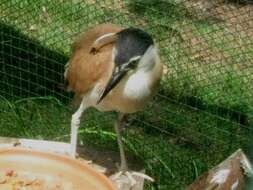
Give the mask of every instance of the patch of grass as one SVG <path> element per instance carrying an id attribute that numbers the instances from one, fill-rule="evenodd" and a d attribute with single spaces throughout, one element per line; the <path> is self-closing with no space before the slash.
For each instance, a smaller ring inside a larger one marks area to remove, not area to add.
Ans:
<path id="1" fill-rule="evenodd" d="M 252 73 L 253 69 L 251 61 L 253 57 L 252 48 L 253 39 L 244 33 L 248 30 L 246 27 L 236 31 L 232 29 L 231 24 L 224 21 L 215 20 L 212 17 L 203 19 L 199 18 L 182 4 L 172 0 L 168 1 L 159 0 L 155 1 L 145 1 L 133 0 L 129 2 L 130 10 L 144 17 L 147 25 L 156 26 L 149 31 L 159 40 L 161 48 L 161 52 L 164 63 L 167 64 L 169 72 L 165 78 L 163 85 L 166 96 L 177 98 L 180 103 L 184 99 L 197 99 L 212 110 L 215 106 L 222 107 L 225 112 L 222 115 L 232 112 L 239 112 L 248 116 L 251 115 L 253 102 L 252 93 L 250 93 L 251 86 L 250 85 L 253 81 Z M 242 12 L 243 16 L 246 18 L 245 12 Z M 217 107 L 216 114 L 220 113 Z M 234 22 L 240 22 L 239 20 Z"/>
<path id="2" fill-rule="evenodd" d="M 211 167 L 223 160 L 225 156 L 230 154 L 238 148 L 248 149 L 250 138 L 250 130 L 235 123 L 233 124 L 229 121 L 198 111 L 194 111 L 186 106 L 176 104 L 171 100 L 167 100 L 158 97 L 155 103 L 148 105 L 144 111 L 132 116 L 134 118 L 126 129 L 125 144 L 130 152 L 145 160 L 145 164 L 148 174 L 154 176 L 159 189 L 182 189 L 199 175 Z M 11 102 L 3 99 L 0 102 L 1 106 L 0 117 L 0 132 L 1 136 L 54 140 L 69 142 L 70 120 L 73 110 L 69 109 L 52 97 L 45 98 L 27 99 L 20 101 Z M 112 126 L 115 118 L 114 113 L 100 113 L 91 108 L 83 116 L 79 133 L 79 142 L 96 145 L 106 149 L 117 150 L 116 136 Z M 154 183 L 149 188 L 154 188 Z"/>

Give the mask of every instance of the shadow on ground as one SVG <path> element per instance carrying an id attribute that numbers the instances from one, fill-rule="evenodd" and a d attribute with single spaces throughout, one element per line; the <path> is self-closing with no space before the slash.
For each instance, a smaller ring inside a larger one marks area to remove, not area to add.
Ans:
<path id="1" fill-rule="evenodd" d="M 34 96 L 46 96 L 51 95 L 56 97 L 63 101 L 67 99 L 67 95 L 59 86 L 63 81 L 63 75 L 64 65 L 67 61 L 67 56 L 44 47 L 39 42 L 24 35 L 12 27 L 0 22 L 0 94 L 6 98 L 22 98 Z"/>

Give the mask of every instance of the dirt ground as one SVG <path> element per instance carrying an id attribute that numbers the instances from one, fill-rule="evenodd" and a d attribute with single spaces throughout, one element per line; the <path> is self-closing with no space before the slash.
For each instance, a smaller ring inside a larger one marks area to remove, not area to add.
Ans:
<path id="1" fill-rule="evenodd" d="M 253 18 L 252 20 L 253 12 L 253 4 L 246 4 L 232 3 L 228 1 L 224 0 L 216 0 L 212 1 L 206 0 L 192 0 L 185 3 L 188 8 L 193 9 L 198 13 L 198 16 L 203 16 L 203 15 L 209 18 L 213 18 L 224 22 L 231 30 L 231 32 L 238 31 L 243 32 L 248 36 L 253 37 Z"/>

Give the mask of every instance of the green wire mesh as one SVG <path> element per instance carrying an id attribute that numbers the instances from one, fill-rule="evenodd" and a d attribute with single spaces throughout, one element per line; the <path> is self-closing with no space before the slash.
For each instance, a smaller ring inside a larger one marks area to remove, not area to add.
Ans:
<path id="1" fill-rule="evenodd" d="M 253 76 L 253 6 L 250 1 L 208 0 L 102 0 L 0 0 L 0 136 L 6 136 L 69 141 L 70 124 L 71 115 L 75 110 L 68 105 L 71 95 L 58 88 L 63 81 L 63 70 L 70 54 L 70 47 L 77 34 L 90 27 L 100 23 L 109 22 L 126 26 L 134 26 L 142 28 L 152 34 L 159 46 L 162 60 L 165 65 L 165 73 L 159 93 L 153 102 L 148 105 L 144 111 L 133 115 L 125 136 L 125 142 L 129 152 L 144 160 L 147 173 L 156 178 L 156 183 L 146 185 L 148 189 L 183 189 L 201 174 L 224 159 L 238 148 L 242 148 L 249 154 L 250 142 L 252 131 L 253 96 L 252 92 Z M 110 113 L 101 113 L 91 109 L 86 113 L 81 123 L 80 135 L 80 142 L 91 144 L 118 151 L 113 128 L 114 115 Z"/>

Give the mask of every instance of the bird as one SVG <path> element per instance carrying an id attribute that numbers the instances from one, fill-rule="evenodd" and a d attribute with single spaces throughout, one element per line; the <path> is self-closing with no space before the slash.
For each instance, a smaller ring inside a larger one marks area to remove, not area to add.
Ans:
<path id="1" fill-rule="evenodd" d="M 71 122 L 70 149 L 70 155 L 75 159 L 76 153 L 78 130 L 80 123 L 80 119 L 84 111 L 91 107 L 103 112 L 112 111 L 116 112 L 118 115 L 114 125 L 116 133 L 120 156 L 120 170 L 117 176 L 123 175 L 127 175 L 133 185 L 135 182 L 132 176 L 139 174 L 136 172 L 130 172 L 128 166 L 122 139 L 122 126 L 128 115 L 142 110 L 144 107 L 153 97 L 157 93 L 162 76 L 163 70 L 163 65 L 160 59 L 158 48 L 150 34 L 139 28 L 131 27 L 124 28 L 124 27 L 110 23 L 103 23 L 90 28 L 77 37 L 72 46 L 72 51 L 69 60 L 65 66 L 64 79 L 64 83 L 67 90 L 74 92 L 73 100 L 78 106 L 77 111 L 72 115 Z M 146 179 L 153 180 L 147 176 L 146 176 Z"/>

